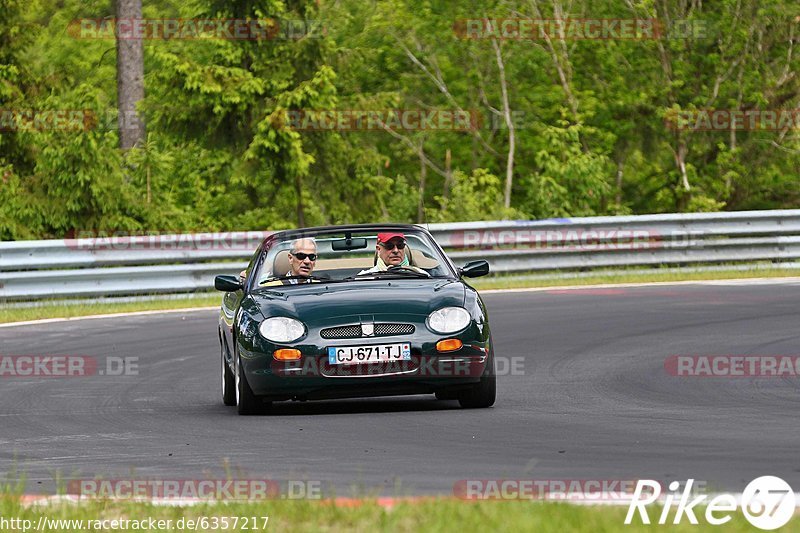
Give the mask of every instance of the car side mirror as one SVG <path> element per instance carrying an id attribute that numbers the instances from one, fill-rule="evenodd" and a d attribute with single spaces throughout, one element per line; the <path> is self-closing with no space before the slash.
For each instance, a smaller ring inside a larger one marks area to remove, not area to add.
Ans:
<path id="1" fill-rule="evenodd" d="M 214 281 L 214 285 L 216 290 L 227 292 L 234 292 L 243 289 L 243 284 L 239 278 L 235 276 L 225 275 L 217 275 Z"/>
<path id="2" fill-rule="evenodd" d="M 485 260 L 478 260 L 474 261 L 471 261 L 464 265 L 464 267 L 459 268 L 459 274 L 463 277 L 478 277 L 486 275 L 489 273 L 489 263 Z"/>

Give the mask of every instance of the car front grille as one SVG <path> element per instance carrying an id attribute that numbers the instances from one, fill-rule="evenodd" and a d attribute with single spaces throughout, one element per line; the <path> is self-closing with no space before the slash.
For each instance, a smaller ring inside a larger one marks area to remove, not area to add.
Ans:
<path id="1" fill-rule="evenodd" d="M 416 327 L 412 324 L 398 323 L 379 323 L 375 325 L 375 336 L 405 335 L 414 333 Z"/>
<path id="2" fill-rule="evenodd" d="M 329 339 L 351 338 L 360 337 L 362 332 L 361 331 L 361 325 L 348 325 L 350 326 L 345 326 L 323 329 L 320 334 L 322 338 Z"/>
<path id="3" fill-rule="evenodd" d="M 330 339 L 359 338 L 363 337 L 361 325 L 350 325 L 324 329 L 320 331 L 321 338 Z M 412 324 L 400 323 L 378 323 L 374 325 L 374 336 L 383 336 L 406 335 L 414 333 L 416 327 Z"/>

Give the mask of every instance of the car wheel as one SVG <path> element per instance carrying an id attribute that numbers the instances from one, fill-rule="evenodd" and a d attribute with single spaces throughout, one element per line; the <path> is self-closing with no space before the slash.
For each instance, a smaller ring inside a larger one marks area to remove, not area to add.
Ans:
<path id="1" fill-rule="evenodd" d="M 494 366 L 494 358 L 492 354 L 491 361 L 480 380 L 480 382 L 474 386 L 459 393 L 458 400 L 461 407 L 466 408 L 485 408 L 490 407 L 495 403 L 496 395 L 496 374 Z"/>
<path id="2" fill-rule="evenodd" d="M 221 386 L 223 403 L 227 406 L 236 406 L 236 394 L 235 390 L 236 384 L 235 378 L 228 365 L 225 356 L 225 349 L 221 342 L 220 358 L 221 362 Z"/>
<path id="3" fill-rule="evenodd" d="M 237 357 L 235 368 L 235 385 L 237 410 L 239 415 L 251 415 L 262 414 L 267 411 L 269 406 L 253 393 L 249 385 L 243 372 L 240 357 Z"/>

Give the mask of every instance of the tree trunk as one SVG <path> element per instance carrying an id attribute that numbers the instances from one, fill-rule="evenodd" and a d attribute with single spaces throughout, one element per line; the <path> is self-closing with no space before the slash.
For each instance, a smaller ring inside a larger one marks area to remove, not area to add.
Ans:
<path id="1" fill-rule="evenodd" d="M 452 185 L 451 155 L 451 150 L 448 148 L 445 155 L 445 175 L 443 195 L 443 199 L 448 199 Z"/>
<path id="2" fill-rule="evenodd" d="M 419 151 L 420 163 L 420 175 L 418 192 L 419 192 L 417 223 L 424 223 L 425 219 L 424 206 L 424 199 L 426 184 L 426 174 L 427 168 L 425 162 L 421 144 Z"/>
<path id="3" fill-rule="evenodd" d="M 504 207 L 509 209 L 511 202 L 511 196 L 513 181 L 514 160 L 515 146 L 515 128 L 512 120 L 505 74 L 505 69 L 500 47 L 496 39 L 492 39 L 492 44 L 495 52 L 497 64 L 499 72 L 499 78 L 502 96 L 503 106 L 503 113 L 508 130 L 509 136 L 509 146 L 507 158 L 505 187 L 504 190 Z"/>
<path id="4" fill-rule="evenodd" d="M 299 174 L 300 173 L 295 173 L 295 188 L 297 199 L 297 214 L 298 228 L 304 228 L 306 225 L 303 201 L 303 196 L 302 179 Z"/>
<path id="5" fill-rule="evenodd" d="M 117 54 L 118 124 L 119 128 L 120 148 L 127 149 L 143 144 L 145 137 L 145 124 L 143 118 L 136 112 L 136 104 L 144 98 L 144 91 L 143 44 L 141 39 L 122 38 L 118 35 L 116 40 Z M 117 28 L 121 19 L 129 21 L 142 18 L 142 0 L 116 0 Z"/>
<path id="6" fill-rule="evenodd" d="M 681 184 L 685 192 L 689 192 L 691 189 L 688 179 L 686 167 L 686 156 L 688 152 L 688 148 L 686 143 L 683 139 L 679 139 L 678 148 L 675 154 L 675 158 L 676 164 L 680 172 L 681 180 Z"/>

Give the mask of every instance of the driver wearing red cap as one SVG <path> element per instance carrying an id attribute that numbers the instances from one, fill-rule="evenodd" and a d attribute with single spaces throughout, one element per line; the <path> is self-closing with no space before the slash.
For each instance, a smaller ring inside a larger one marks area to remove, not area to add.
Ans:
<path id="1" fill-rule="evenodd" d="M 386 271 L 389 267 L 400 266 L 423 272 L 422 270 L 410 265 L 409 260 L 406 254 L 406 240 L 404 234 L 399 232 L 386 232 L 377 234 L 376 254 L 377 253 L 376 263 L 374 267 L 359 272 L 359 275 L 382 271 Z"/>

